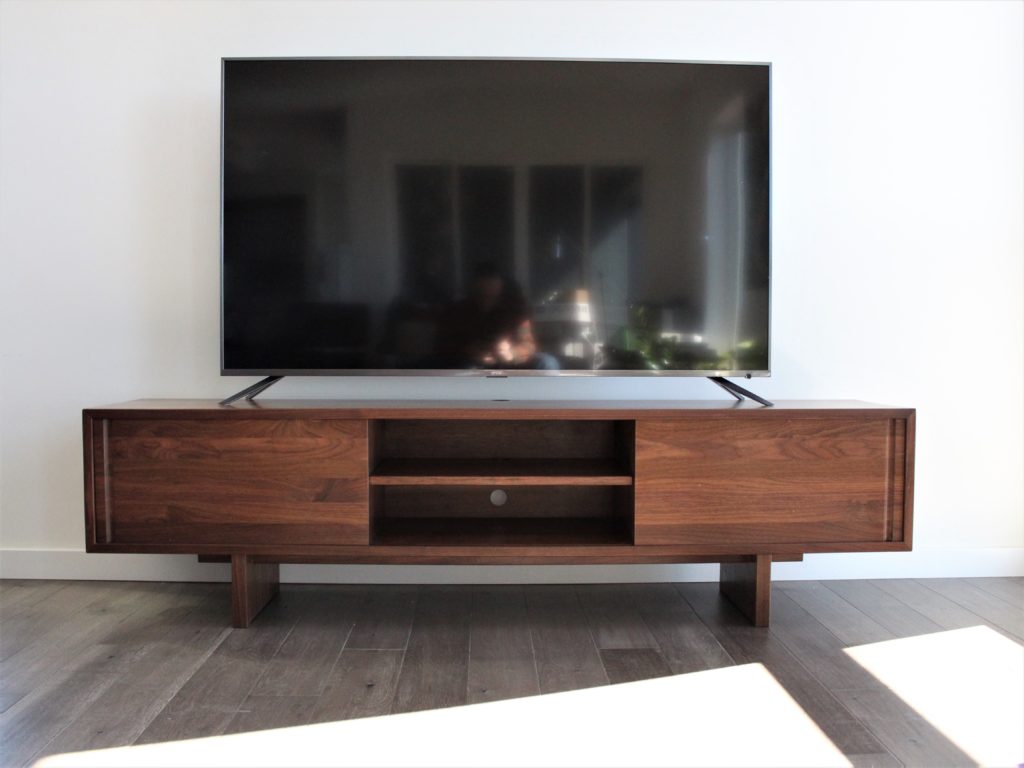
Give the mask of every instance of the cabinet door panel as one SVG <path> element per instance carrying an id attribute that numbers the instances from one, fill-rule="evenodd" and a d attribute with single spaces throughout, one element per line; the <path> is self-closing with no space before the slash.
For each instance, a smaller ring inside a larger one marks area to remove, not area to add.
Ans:
<path id="1" fill-rule="evenodd" d="M 107 525 L 97 527 L 98 543 L 131 545 L 362 544 L 368 543 L 368 459 L 366 422 L 353 420 L 243 419 L 125 419 L 108 421 L 99 432 L 102 450 L 96 463 L 97 508 Z"/>
<path id="2" fill-rule="evenodd" d="M 639 545 L 706 543 L 748 545 L 780 544 L 879 543 L 900 540 L 903 510 L 903 461 L 907 423 L 903 419 L 844 417 L 786 419 L 765 417 L 709 419 L 670 422 L 640 421 L 637 426 L 635 543 Z"/>

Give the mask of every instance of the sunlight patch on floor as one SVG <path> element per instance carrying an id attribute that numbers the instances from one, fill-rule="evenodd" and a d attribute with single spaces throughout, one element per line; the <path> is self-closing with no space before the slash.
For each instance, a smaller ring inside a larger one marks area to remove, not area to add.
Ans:
<path id="1" fill-rule="evenodd" d="M 965 753 L 982 765 L 1017 765 L 1024 762 L 1024 648 L 985 625 L 848 648 L 848 654 Z"/>
<path id="2" fill-rule="evenodd" d="M 548 695 L 413 713 L 184 741 L 57 755 L 38 761 L 39 768 L 59 766 L 276 766 L 294 764 L 309 766 L 690 766 L 850 766 L 849 762 L 763 666 L 751 664 L 697 673 Z"/>

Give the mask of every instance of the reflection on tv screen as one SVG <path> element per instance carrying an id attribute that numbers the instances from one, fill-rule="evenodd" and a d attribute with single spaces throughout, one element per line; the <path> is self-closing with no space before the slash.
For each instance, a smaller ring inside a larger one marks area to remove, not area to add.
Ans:
<path id="1" fill-rule="evenodd" d="M 229 60 L 224 72 L 223 233 L 223 364 L 227 371 L 285 371 L 764 372 L 768 370 L 768 67 L 759 65 L 489 60 Z"/>

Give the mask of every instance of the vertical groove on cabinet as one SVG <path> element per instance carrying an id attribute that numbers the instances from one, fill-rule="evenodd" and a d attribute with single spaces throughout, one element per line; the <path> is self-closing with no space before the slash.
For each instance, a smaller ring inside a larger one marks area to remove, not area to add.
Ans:
<path id="1" fill-rule="evenodd" d="M 894 517 L 896 513 L 894 502 L 894 490 L 896 469 L 895 454 L 895 419 L 889 419 L 886 425 L 887 431 L 885 457 L 884 512 L 882 540 L 887 542 L 893 540 Z"/>
<path id="2" fill-rule="evenodd" d="M 111 464 L 110 460 L 109 419 L 103 419 L 102 425 L 104 495 L 103 502 L 103 525 L 104 543 L 110 543 L 112 539 L 112 507 L 111 503 L 112 491 Z"/>
<path id="3" fill-rule="evenodd" d="M 84 488 L 85 522 L 86 543 L 87 547 L 96 543 L 95 526 L 95 454 L 93 442 L 93 419 L 87 415 L 83 413 Z"/>
<path id="4" fill-rule="evenodd" d="M 891 509 L 890 520 L 890 528 L 887 541 L 902 541 L 904 537 L 905 498 L 907 447 L 907 423 L 905 419 L 892 419 L 891 423 L 892 441 L 890 477 L 891 475 L 889 504 Z"/>

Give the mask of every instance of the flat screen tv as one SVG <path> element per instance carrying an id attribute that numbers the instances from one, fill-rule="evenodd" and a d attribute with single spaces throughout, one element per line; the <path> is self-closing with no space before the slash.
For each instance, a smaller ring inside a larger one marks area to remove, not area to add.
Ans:
<path id="1" fill-rule="evenodd" d="M 223 374 L 674 375 L 769 375 L 769 65 L 635 61 L 427 59 L 230 59 L 223 62 L 222 153 L 222 370 Z"/>

